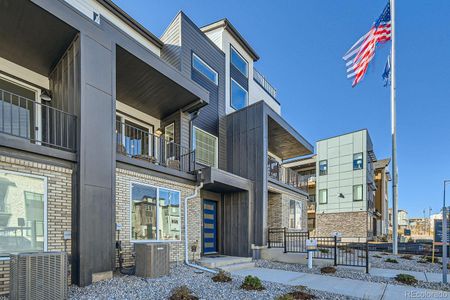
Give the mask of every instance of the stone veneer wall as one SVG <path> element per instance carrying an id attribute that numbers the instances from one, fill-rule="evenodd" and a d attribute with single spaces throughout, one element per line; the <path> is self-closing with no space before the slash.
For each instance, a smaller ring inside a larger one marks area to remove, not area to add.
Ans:
<path id="1" fill-rule="evenodd" d="M 331 236 L 333 232 L 338 232 L 342 233 L 342 238 L 367 238 L 368 231 L 367 233 L 368 212 L 343 212 L 341 213 L 316 213 L 316 232 L 317 236 Z"/>
<path id="2" fill-rule="evenodd" d="M 270 192 L 268 198 L 268 228 L 278 228 L 289 227 L 289 218 L 290 200 L 296 200 L 302 202 L 302 229 L 307 231 L 307 197 L 296 194 L 290 193 L 280 193 Z"/>
<path id="3" fill-rule="evenodd" d="M 124 266 L 134 265 L 134 257 L 132 256 L 133 246 L 130 240 L 131 235 L 130 210 L 130 182 L 152 185 L 157 187 L 168 188 L 175 190 L 180 191 L 181 233 L 181 241 L 174 242 L 170 242 L 170 260 L 173 262 L 182 262 L 184 259 L 184 198 L 193 194 L 195 189 L 195 184 L 189 185 L 170 180 L 128 170 L 117 168 L 116 171 L 116 222 L 122 224 L 122 229 L 119 237 L 122 243 L 124 258 Z M 201 251 L 201 198 L 199 197 L 189 200 L 188 211 L 188 224 L 189 246 L 195 243 L 197 244 L 197 250 L 195 255 L 189 250 L 189 259 L 192 260 L 192 258 L 199 259 Z M 116 259 L 116 264 L 118 267 L 118 259 Z"/>
<path id="4" fill-rule="evenodd" d="M 7 170 L 27 174 L 42 176 L 47 177 L 47 247 L 48 251 L 64 251 L 64 231 L 71 231 L 72 195 L 72 169 L 62 167 L 3 156 L 0 155 L 0 170 Z M 9 260 L 2 260 L 0 263 L 0 294 L 5 294 L 9 293 Z M 71 241 L 67 240 L 66 250 L 70 256 L 71 248 Z M 69 275 L 69 284 L 70 282 L 70 273 Z"/>

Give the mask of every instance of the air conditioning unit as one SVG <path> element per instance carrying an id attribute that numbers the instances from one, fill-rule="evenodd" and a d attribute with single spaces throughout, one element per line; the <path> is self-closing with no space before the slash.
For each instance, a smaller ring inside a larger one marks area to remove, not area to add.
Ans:
<path id="1" fill-rule="evenodd" d="M 68 294 L 67 287 L 68 283 L 67 270 L 68 266 L 67 259 L 67 254 L 64 252 L 38 252 L 36 253 L 22 253 L 10 255 L 10 299 L 30 299 L 37 300 L 66 299 Z"/>
<path id="2" fill-rule="evenodd" d="M 169 274 L 169 243 L 135 243 L 136 274 L 137 276 L 151 278 L 155 278 L 167 275 Z"/>

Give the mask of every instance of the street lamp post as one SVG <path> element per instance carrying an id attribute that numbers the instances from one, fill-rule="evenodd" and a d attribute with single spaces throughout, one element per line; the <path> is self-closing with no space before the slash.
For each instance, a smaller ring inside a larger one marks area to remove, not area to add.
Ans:
<path id="1" fill-rule="evenodd" d="M 442 249 L 443 249 L 442 253 L 443 275 L 443 283 L 447 283 L 447 266 L 448 262 L 447 245 L 448 241 L 447 240 L 448 235 L 447 230 L 447 217 L 446 196 L 446 185 L 450 183 L 450 180 L 444 180 L 444 184 L 443 203 L 443 211 L 442 232 Z"/>

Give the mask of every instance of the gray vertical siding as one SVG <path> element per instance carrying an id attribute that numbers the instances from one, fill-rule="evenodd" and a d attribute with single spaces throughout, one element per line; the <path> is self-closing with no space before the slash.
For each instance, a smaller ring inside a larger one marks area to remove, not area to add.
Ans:
<path id="1" fill-rule="evenodd" d="M 79 37 L 77 36 L 52 71 L 49 77 L 49 88 L 52 93 L 52 101 L 49 102 L 48 105 L 69 113 L 73 114 L 79 117 L 80 89 L 80 49 Z"/>
<path id="2" fill-rule="evenodd" d="M 220 230 L 222 254 L 234 256 L 251 256 L 252 230 L 251 231 L 252 219 L 252 211 L 251 213 L 252 202 L 250 198 L 249 192 L 228 192 L 223 194 L 223 199 L 221 203 L 221 215 Z"/>
<path id="3" fill-rule="evenodd" d="M 260 102 L 233 113 L 227 116 L 227 138 L 228 142 L 227 151 L 227 156 L 228 164 L 227 171 L 251 180 L 254 182 L 254 207 L 252 208 L 253 216 L 253 242 L 257 245 L 264 245 L 266 241 L 267 211 L 268 200 L 267 189 L 267 153 L 268 149 L 267 124 L 267 116 L 264 111 L 264 105 Z"/>

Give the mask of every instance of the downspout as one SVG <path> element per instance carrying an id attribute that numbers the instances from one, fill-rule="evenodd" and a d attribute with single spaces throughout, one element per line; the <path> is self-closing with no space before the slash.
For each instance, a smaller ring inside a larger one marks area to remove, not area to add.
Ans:
<path id="1" fill-rule="evenodd" d="M 204 267 L 194 264 L 189 262 L 188 240 L 188 201 L 192 199 L 196 198 L 199 193 L 199 191 L 203 186 L 203 182 L 201 181 L 199 185 L 195 187 L 195 190 L 193 195 L 187 196 L 184 200 L 184 225 L 185 247 L 185 264 L 191 267 L 199 269 L 204 271 L 213 273 L 217 273 L 217 271 Z"/>

